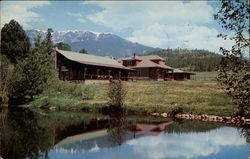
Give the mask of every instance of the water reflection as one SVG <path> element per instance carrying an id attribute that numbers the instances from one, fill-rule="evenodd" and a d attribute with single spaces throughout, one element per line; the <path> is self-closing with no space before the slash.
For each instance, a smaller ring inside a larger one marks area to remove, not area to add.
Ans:
<path id="1" fill-rule="evenodd" d="M 156 158 L 159 159 L 167 157 L 170 158 L 197 158 L 201 157 L 210 156 L 211 159 L 213 155 L 221 155 L 220 153 L 222 149 L 227 148 L 231 149 L 232 148 L 243 148 L 246 143 L 245 139 L 242 137 L 240 137 L 236 129 L 227 127 L 224 127 L 206 132 L 195 133 L 169 134 L 163 134 L 156 136 L 146 136 L 136 139 L 131 140 L 125 143 L 132 147 L 132 152 L 136 153 L 136 158 L 148 159 L 152 159 Z M 228 157 L 232 157 L 232 153 Z"/>
<path id="2" fill-rule="evenodd" d="M 134 137 L 140 135 L 153 135 L 155 136 L 166 132 L 165 130 L 167 126 L 171 125 L 174 122 L 172 121 L 170 122 L 164 122 L 157 124 L 156 122 L 155 124 L 151 123 L 137 123 L 134 125 L 134 129 L 132 131 L 134 132 L 132 132 L 134 136 Z"/>
<path id="3" fill-rule="evenodd" d="M 6 115 L 3 113 L 1 113 L 1 156 L 5 158 L 14 159 L 20 159 L 28 157 L 29 158 L 40 158 L 40 152 L 46 152 L 53 147 L 53 137 L 50 131 L 52 130 L 48 127 L 43 127 L 39 126 L 37 116 L 35 116 L 33 112 L 28 109 L 22 108 L 15 108 L 15 110 L 9 110 Z"/>
<path id="4" fill-rule="evenodd" d="M 138 121 L 123 114 L 111 117 L 96 115 L 79 113 L 59 112 L 50 114 L 46 112 L 35 112 L 28 109 L 20 108 L 21 109 L 7 111 L 1 110 L 1 156 L 4 158 L 16 158 L 20 159 L 25 158 L 39 158 L 62 159 L 71 158 L 116 159 L 121 159 L 134 158 L 139 159 L 194 158 L 221 158 L 229 159 L 231 158 L 244 159 L 250 156 L 249 141 L 250 130 L 248 126 L 237 128 L 225 124 L 194 121 L 173 121 L 169 120 L 165 121 L 143 122 L 143 120 Z"/>
<path id="5" fill-rule="evenodd" d="M 110 120 L 109 125 L 107 129 L 107 134 L 109 142 L 114 146 L 121 145 L 126 139 L 127 133 L 128 131 L 131 127 L 131 123 L 128 122 L 126 118 L 125 114 L 121 113 L 122 114 L 118 114 L 112 117 L 112 120 Z"/>

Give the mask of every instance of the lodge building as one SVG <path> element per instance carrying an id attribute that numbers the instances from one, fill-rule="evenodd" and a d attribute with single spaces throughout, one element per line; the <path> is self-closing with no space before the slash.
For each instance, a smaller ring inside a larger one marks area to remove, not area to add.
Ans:
<path id="1" fill-rule="evenodd" d="M 128 57 L 118 59 L 118 62 L 129 68 L 134 69 L 137 71 L 137 78 L 140 79 L 144 79 L 161 80 L 165 80 L 166 78 L 166 74 L 172 72 L 173 72 L 174 68 L 171 67 L 166 65 L 165 63 L 165 59 L 157 55 L 138 56 L 134 56 L 136 55 Z"/>
<path id="2" fill-rule="evenodd" d="M 124 66 L 115 60 L 108 57 L 104 57 L 80 53 L 69 51 L 55 49 L 54 53 L 55 55 L 55 64 L 58 71 L 58 75 L 60 80 L 81 81 L 95 80 L 104 81 L 108 81 L 112 79 L 116 79 L 127 80 L 131 79 L 135 74 L 135 70 L 129 68 Z"/>
<path id="3" fill-rule="evenodd" d="M 194 74 L 175 69 L 165 64 L 165 59 L 157 55 L 137 56 L 133 56 L 121 58 L 117 60 L 109 57 L 104 57 L 87 54 L 79 53 L 70 51 L 60 50 L 56 48 L 54 51 L 55 63 L 58 72 L 58 76 L 60 80 L 66 80 L 80 82 L 82 81 L 87 82 L 99 81 L 107 82 L 110 80 L 133 80 L 137 79 L 162 80 L 179 80 L 190 79 L 190 76 Z"/>

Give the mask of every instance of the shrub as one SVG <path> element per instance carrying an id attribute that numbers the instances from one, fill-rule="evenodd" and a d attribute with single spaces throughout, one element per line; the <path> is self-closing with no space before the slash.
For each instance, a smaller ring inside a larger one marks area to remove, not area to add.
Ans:
<path id="1" fill-rule="evenodd" d="M 122 108 L 124 106 L 124 102 L 126 94 L 126 91 L 121 81 L 119 80 L 117 81 L 111 81 L 109 85 L 108 96 L 109 100 L 109 104 L 110 106 L 114 106 L 120 108 Z"/>
<path id="2" fill-rule="evenodd" d="M 181 107 L 177 107 L 173 109 L 170 113 L 171 116 L 175 116 L 176 114 L 183 113 L 183 108 Z"/>

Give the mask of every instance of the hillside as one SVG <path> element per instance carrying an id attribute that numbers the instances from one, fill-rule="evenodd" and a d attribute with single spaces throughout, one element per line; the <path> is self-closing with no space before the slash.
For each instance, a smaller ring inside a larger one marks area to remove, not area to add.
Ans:
<path id="1" fill-rule="evenodd" d="M 77 51 L 77 52 L 82 49 L 85 49 L 88 53 L 101 56 L 112 56 L 117 58 L 131 55 L 134 53 L 147 53 L 158 49 L 151 47 L 132 42 L 122 38 L 114 34 L 110 33 L 102 33 L 87 31 L 82 31 L 76 30 L 78 31 L 57 31 L 53 32 L 52 37 L 53 42 L 56 43 L 62 42 L 66 43 L 70 45 L 72 49 L 72 51 Z M 31 41 L 32 44 L 34 40 L 33 40 L 36 35 L 40 33 L 44 39 L 45 35 L 46 35 L 46 31 L 34 30 L 35 29 L 31 30 L 26 30 L 26 34 L 27 34 Z"/>
<path id="2" fill-rule="evenodd" d="M 166 58 L 166 64 L 175 68 L 179 68 L 183 70 L 190 71 L 215 71 L 217 67 L 220 62 L 222 56 L 205 50 L 197 50 L 179 49 L 165 49 L 167 50 L 163 50 L 155 51 L 147 54 L 155 54 L 160 56 L 164 58 Z"/>

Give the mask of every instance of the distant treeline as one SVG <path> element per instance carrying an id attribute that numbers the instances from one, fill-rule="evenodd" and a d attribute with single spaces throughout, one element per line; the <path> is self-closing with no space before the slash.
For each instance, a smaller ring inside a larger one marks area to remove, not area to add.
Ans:
<path id="1" fill-rule="evenodd" d="M 148 53 L 149 55 L 151 54 L 155 54 L 160 56 L 166 59 L 166 64 L 172 67 L 177 68 L 188 71 L 216 71 L 217 67 L 221 60 L 222 56 L 206 50 L 200 50 L 194 49 L 196 50 L 180 49 L 162 49 L 164 50 L 160 50 Z"/>

